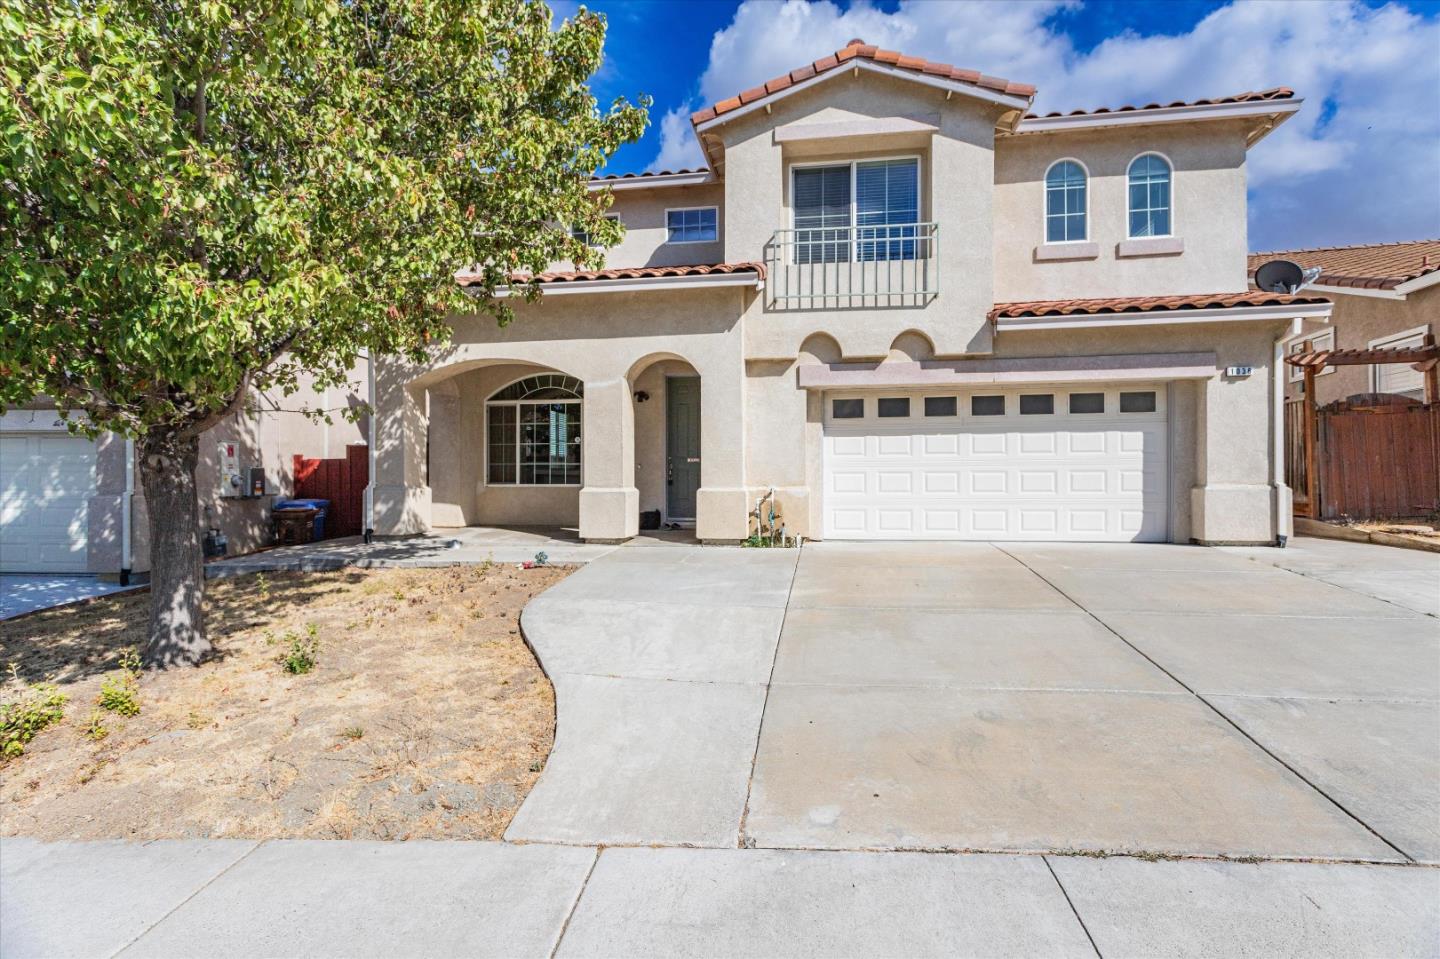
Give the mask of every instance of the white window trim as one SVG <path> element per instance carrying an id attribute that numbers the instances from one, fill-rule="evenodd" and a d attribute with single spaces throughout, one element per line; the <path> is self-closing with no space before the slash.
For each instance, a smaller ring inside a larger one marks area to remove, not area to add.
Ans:
<path id="1" fill-rule="evenodd" d="M 795 231 L 795 192 L 794 175 L 796 170 L 831 167 L 848 166 L 850 170 L 849 230 L 851 239 L 851 262 L 859 263 L 857 227 L 857 168 L 859 164 L 887 162 L 897 160 L 912 160 L 916 161 L 917 181 L 916 223 L 923 223 L 925 200 L 923 159 L 920 154 L 898 154 L 845 160 L 839 159 L 791 163 L 789 169 L 789 194 L 786 199 L 789 215 L 790 230 Z"/>
<path id="2" fill-rule="evenodd" d="M 1336 341 L 1336 329 L 1332 325 L 1311 334 L 1302 335 L 1292 341 L 1289 353 L 1293 355 L 1304 351 L 1304 345 L 1307 341 L 1311 343 L 1313 351 L 1334 350 Z M 1304 378 L 1304 374 L 1301 368 L 1286 364 L 1289 370 L 1288 383 L 1301 382 Z M 1316 376 L 1327 375 L 1334 372 L 1336 367 L 1326 365 Z"/>
<path id="3" fill-rule="evenodd" d="M 1090 189 L 1091 176 L 1087 165 L 1076 157 L 1062 157 L 1052 162 L 1046 169 L 1042 181 L 1042 227 L 1041 246 L 1053 247 L 1090 242 Z M 1048 209 L 1048 178 L 1054 167 L 1067 162 L 1075 163 L 1081 169 L 1085 179 L 1084 188 L 1085 207 L 1084 212 L 1084 235 L 1081 239 L 1054 241 L 1048 239 L 1048 221 L 1050 215 Z M 1127 176 L 1127 204 L 1128 202 L 1128 174 Z"/>
<path id="4" fill-rule="evenodd" d="M 717 205 L 701 205 L 697 206 L 667 207 L 664 211 L 664 228 L 666 232 L 666 239 L 663 245 L 675 246 L 717 244 L 721 241 L 719 209 Z M 681 212 L 695 210 L 708 210 L 715 210 L 715 227 L 716 233 L 714 239 L 706 240 L 683 240 L 677 241 L 669 239 L 669 215 L 673 212 Z"/>
<path id="5" fill-rule="evenodd" d="M 619 214 L 605 214 L 603 218 L 608 221 L 613 221 L 624 224 Z M 575 236 L 576 231 L 581 228 L 573 224 L 567 229 L 571 237 L 578 240 L 579 238 Z M 585 241 L 586 246 L 593 249 L 603 249 L 592 243 L 590 238 L 587 233 Z"/>
<path id="6" fill-rule="evenodd" d="M 1416 337 L 1422 337 L 1431 331 L 1427 324 L 1412 329 L 1379 337 L 1368 342 L 1368 347 L 1372 349 L 1383 348 L 1402 344 L 1404 340 Z M 1380 392 L 1380 367 L 1388 364 L 1371 364 L 1369 368 L 1369 380 L 1371 392 Z"/>
<path id="7" fill-rule="evenodd" d="M 484 424 L 485 431 L 483 444 L 485 453 L 482 474 L 485 486 L 531 489 L 578 489 L 583 487 L 583 477 L 581 483 L 546 484 L 517 482 L 520 471 L 520 425 L 518 407 L 528 405 L 583 404 L 583 397 L 546 400 L 495 400 L 487 398 L 484 404 L 485 409 Z M 517 415 L 515 435 L 515 468 L 516 482 L 492 482 L 489 477 L 490 426 L 489 411 L 492 406 L 517 407 Z M 529 373 L 513 379 L 491 392 L 492 398 L 515 384 L 539 375 L 556 375 L 559 371 L 546 371 L 542 373 Z M 583 442 L 584 417 L 582 411 L 581 426 L 582 476 L 584 463 Z M 571 374 L 558 373 L 567 376 Z"/>
<path id="8" fill-rule="evenodd" d="M 1175 165 L 1169 157 L 1160 151 L 1148 150 L 1135 155 L 1127 164 L 1125 175 L 1125 189 L 1126 207 L 1125 230 L 1126 240 L 1144 240 L 1177 237 L 1177 212 L 1176 181 L 1177 177 Z M 1137 161 L 1145 156 L 1156 156 L 1166 163 L 1170 173 L 1169 182 L 1169 225 L 1170 229 L 1167 234 L 1153 234 L 1146 236 L 1135 236 L 1130 234 L 1130 217 L 1132 212 L 1130 197 L 1130 176 L 1131 170 Z"/>

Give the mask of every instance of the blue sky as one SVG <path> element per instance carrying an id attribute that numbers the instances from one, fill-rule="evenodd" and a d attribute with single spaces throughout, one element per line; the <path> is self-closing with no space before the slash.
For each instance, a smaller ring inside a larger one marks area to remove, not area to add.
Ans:
<path id="1" fill-rule="evenodd" d="M 1170 0 L 1154 3 L 1113 0 L 744 0 L 597 0 L 590 5 L 609 18 L 606 65 L 591 83 L 602 101 L 645 93 L 653 97 L 652 123 L 643 140 L 622 149 L 609 166 L 613 173 L 700 163 L 687 120 L 691 111 L 835 50 L 853 35 L 878 45 L 1038 85 L 1036 107 L 1042 111 L 1214 96 L 1277 85 L 1291 86 L 1307 100 L 1302 111 L 1251 152 L 1250 247 L 1257 250 L 1440 236 L 1440 0 Z M 573 10 L 574 3 L 554 3 L 559 16 Z"/>

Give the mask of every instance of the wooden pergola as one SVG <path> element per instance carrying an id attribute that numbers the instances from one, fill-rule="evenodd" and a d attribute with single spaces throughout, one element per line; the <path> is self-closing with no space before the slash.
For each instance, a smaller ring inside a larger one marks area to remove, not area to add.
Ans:
<path id="1" fill-rule="evenodd" d="M 1316 460 L 1316 450 L 1318 438 L 1318 406 L 1315 400 L 1315 377 L 1328 366 L 1408 364 L 1423 375 L 1425 404 L 1440 403 L 1440 347 L 1436 343 L 1434 334 L 1426 333 L 1421 346 L 1360 349 L 1314 350 L 1312 342 L 1307 340 L 1301 351 L 1286 357 L 1286 363 L 1300 369 L 1303 374 L 1304 396 L 1303 432 L 1307 499 L 1312 515 L 1318 515 L 1318 474 Z"/>

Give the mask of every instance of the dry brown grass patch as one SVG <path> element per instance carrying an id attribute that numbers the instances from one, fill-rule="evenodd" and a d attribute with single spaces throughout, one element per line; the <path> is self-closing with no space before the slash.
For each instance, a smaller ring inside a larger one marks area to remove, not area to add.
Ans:
<path id="1" fill-rule="evenodd" d="M 149 596 L 121 595 L 0 623 L 0 663 L 17 662 L 22 679 L 55 681 L 69 696 L 64 721 L 39 733 L 22 756 L 0 768 L 0 834 L 46 838 L 304 837 L 309 838 L 499 838 L 537 778 L 553 742 L 554 693 L 518 632 L 518 614 L 529 599 L 569 574 L 563 567 L 520 570 L 512 566 L 457 566 L 439 569 L 346 571 L 320 574 L 269 574 L 214 581 L 207 585 L 207 620 L 218 655 L 201 667 L 145 674 L 140 681 L 140 714 L 129 718 L 102 711 L 105 736 L 88 735 L 103 677 L 118 670 L 124 649 L 141 645 Z M 313 671 L 291 675 L 278 663 L 292 639 L 312 633 L 320 643 Z M 0 688 L 7 701 L 17 690 L 12 680 Z"/>

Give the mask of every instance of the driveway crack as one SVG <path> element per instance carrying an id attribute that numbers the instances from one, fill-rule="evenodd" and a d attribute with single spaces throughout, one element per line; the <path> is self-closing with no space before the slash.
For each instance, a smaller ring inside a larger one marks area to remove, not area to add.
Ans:
<path id="1" fill-rule="evenodd" d="M 1069 894 L 1065 888 L 1058 875 L 1053 868 L 1048 856 L 1042 856 L 1041 858 L 1060 890 L 1096 955 L 1103 959 L 1103 955 L 1100 950 Z"/>
<path id="2" fill-rule="evenodd" d="M 755 845 L 746 835 L 746 831 L 756 765 L 758 761 L 758 754 L 768 708 L 769 695 L 774 685 L 774 678 L 778 655 L 784 632 L 800 564 L 803 559 L 803 546 L 797 549 L 797 555 L 787 593 L 785 605 L 776 639 L 771 666 L 765 685 L 765 691 L 760 722 L 757 731 L 750 772 L 747 781 L 746 795 L 743 807 L 737 835 L 737 845 L 742 848 Z"/>

